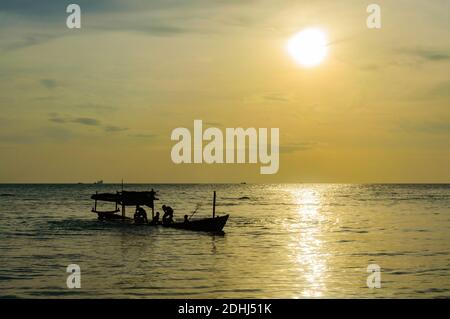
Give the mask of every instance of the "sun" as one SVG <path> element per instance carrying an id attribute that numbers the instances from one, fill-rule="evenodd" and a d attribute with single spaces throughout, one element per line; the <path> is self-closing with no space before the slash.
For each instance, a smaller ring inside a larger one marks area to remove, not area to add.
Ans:
<path id="1" fill-rule="evenodd" d="M 327 39 L 325 33 L 321 30 L 317 28 L 308 28 L 299 32 L 290 38 L 287 44 L 287 51 L 296 62 L 302 66 L 308 68 L 316 66 L 320 64 L 325 58 L 327 54 Z"/>

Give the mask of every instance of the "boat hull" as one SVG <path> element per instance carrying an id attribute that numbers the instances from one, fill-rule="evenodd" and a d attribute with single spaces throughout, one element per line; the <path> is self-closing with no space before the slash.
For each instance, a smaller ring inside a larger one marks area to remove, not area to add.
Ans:
<path id="1" fill-rule="evenodd" d="M 183 223 L 174 223 L 166 225 L 162 225 L 165 227 L 195 231 L 214 232 L 221 232 L 224 227 L 228 219 L 229 215 L 227 215 L 218 217 L 202 219 L 190 221 L 186 223 L 182 222 Z"/>
<path id="2" fill-rule="evenodd" d="M 199 219 L 190 221 L 186 223 L 184 222 L 177 222 L 169 224 L 164 225 L 160 224 L 149 224 L 138 222 L 132 223 L 136 225 L 155 226 L 160 226 L 170 228 L 189 230 L 193 231 L 214 232 L 221 232 L 226 224 L 228 219 L 229 215 L 226 215 L 218 217 Z M 97 212 L 99 220 L 118 221 L 124 221 L 131 222 L 134 220 L 128 217 L 124 217 L 120 215 L 111 213 L 103 213 Z"/>

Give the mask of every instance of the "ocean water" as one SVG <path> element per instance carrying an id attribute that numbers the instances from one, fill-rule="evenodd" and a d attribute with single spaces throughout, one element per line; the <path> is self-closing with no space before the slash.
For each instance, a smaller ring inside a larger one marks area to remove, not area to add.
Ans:
<path id="1" fill-rule="evenodd" d="M 199 207 L 193 218 L 210 216 L 212 209 L 212 191 L 217 190 L 217 210 L 219 215 L 227 213 L 231 215 L 222 235 L 217 235 L 156 227 L 137 226 L 98 221 L 92 211 L 90 195 L 96 191 L 105 192 L 120 190 L 120 185 L 0 185 L 0 297 L 7 298 L 330 298 L 338 297 L 349 298 L 423 298 L 450 297 L 450 185 L 349 185 L 329 184 L 215 185 L 125 185 L 125 190 L 158 190 L 160 200 L 156 205 L 170 204 L 179 218 Z M 66 266 L 77 263 L 81 269 L 81 289 L 67 289 Z M 372 263 L 380 266 L 381 288 L 367 288 L 367 267 Z"/>

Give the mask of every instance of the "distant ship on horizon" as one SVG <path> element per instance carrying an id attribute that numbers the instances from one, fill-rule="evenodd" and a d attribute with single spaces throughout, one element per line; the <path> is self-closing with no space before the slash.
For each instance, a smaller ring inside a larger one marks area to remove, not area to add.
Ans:
<path id="1" fill-rule="evenodd" d="M 94 181 L 94 185 L 99 185 L 103 184 L 103 180 L 99 180 L 95 182 Z"/>

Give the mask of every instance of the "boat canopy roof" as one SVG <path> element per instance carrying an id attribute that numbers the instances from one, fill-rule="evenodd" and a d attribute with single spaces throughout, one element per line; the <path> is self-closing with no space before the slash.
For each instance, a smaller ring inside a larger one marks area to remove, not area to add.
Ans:
<path id="1" fill-rule="evenodd" d="M 118 203 L 118 204 L 128 206 L 145 205 L 153 208 L 153 201 L 159 199 L 155 196 L 157 192 L 153 191 L 133 192 L 135 191 L 123 191 L 115 193 L 97 193 L 91 196 L 91 199 L 98 201 L 102 201 Z"/>

